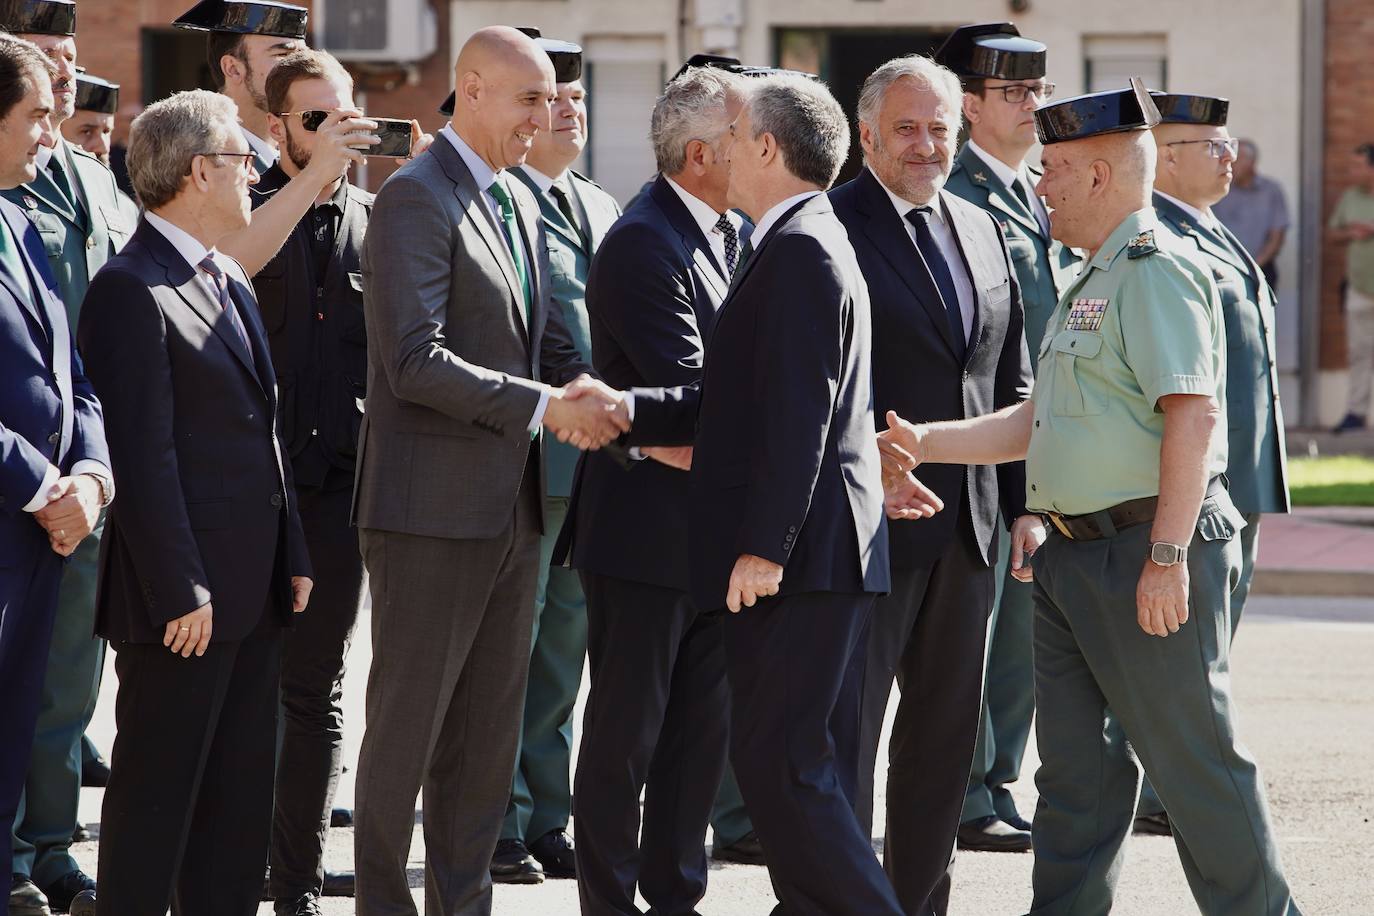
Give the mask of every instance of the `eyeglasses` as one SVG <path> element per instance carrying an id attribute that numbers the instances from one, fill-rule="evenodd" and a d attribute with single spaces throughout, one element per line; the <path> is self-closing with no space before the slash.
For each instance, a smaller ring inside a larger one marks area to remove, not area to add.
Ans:
<path id="1" fill-rule="evenodd" d="M 243 171 L 248 172 L 253 170 L 256 154 L 252 152 L 243 153 L 237 152 L 206 152 L 206 153 L 197 154 L 208 157 L 227 157 L 231 159 L 237 160 L 236 165 Z"/>
<path id="2" fill-rule="evenodd" d="M 1003 94 L 1006 101 L 1011 104 L 1023 104 L 1031 93 L 1042 99 L 1049 99 L 1053 94 L 1057 85 L 1050 82 L 1042 82 L 1035 85 L 1016 84 L 1004 86 L 984 86 L 987 91 L 999 91 Z"/>
<path id="3" fill-rule="evenodd" d="M 1204 143 L 1208 145 L 1208 155 L 1214 159 L 1221 159 L 1225 153 L 1234 160 L 1238 151 L 1238 140 L 1234 138 L 1225 139 L 1217 138 L 1208 138 L 1208 139 L 1176 141 L 1165 144 L 1169 146 Z"/>
<path id="4" fill-rule="evenodd" d="M 305 110 L 301 111 L 281 113 L 277 116 L 284 119 L 294 116 L 300 116 L 303 129 L 315 133 L 327 118 L 331 112 L 323 110 Z"/>

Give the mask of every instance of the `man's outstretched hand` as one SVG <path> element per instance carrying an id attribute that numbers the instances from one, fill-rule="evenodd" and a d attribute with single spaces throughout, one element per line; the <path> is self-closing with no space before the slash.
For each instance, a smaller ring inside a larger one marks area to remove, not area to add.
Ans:
<path id="1" fill-rule="evenodd" d="M 886 513 L 890 519 L 907 520 L 930 518 L 945 507 L 940 497 L 922 483 L 909 471 L 891 476 L 884 473 L 884 492 Z"/>
<path id="2" fill-rule="evenodd" d="M 889 479 L 894 481 L 914 470 L 924 459 L 922 444 L 925 432 L 922 426 L 905 421 L 894 411 L 889 410 L 885 416 L 889 427 L 877 435 L 885 485 Z"/>
<path id="3" fill-rule="evenodd" d="M 553 390 L 542 422 L 559 440 L 584 450 L 595 450 L 611 442 L 630 429 L 629 411 L 624 394 L 587 375 L 582 375 L 563 388 Z"/>

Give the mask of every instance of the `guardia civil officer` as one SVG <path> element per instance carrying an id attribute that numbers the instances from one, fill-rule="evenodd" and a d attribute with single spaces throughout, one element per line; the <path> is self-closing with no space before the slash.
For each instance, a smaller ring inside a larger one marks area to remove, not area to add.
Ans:
<path id="1" fill-rule="evenodd" d="M 30 880 L 47 895 L 50 907 L 66 910 L 78 892 L 95 886 L 68 851 L 77 828 L 81 778 L 81 739 L 95 709 L 104 657 L 104 642 L 94 637 L 96 569 L 103 522 L 80 546 L 63 568 L 57 614 L 23 807 L 14 829 L 14 873 Z M 20 207 L 38 232 L 73 329 L 91 277 L 124 245 L 134 229 L 110 170 L 95 157 L 56 133 L 53 147 L 39 146 L 37 173 L 32 180 L 2 192 L 5 199 Z M 52 83 L 54 104 L 51 117 L 56 129 L 74 114 L 77 91 L 76 5 L 70 0 L 6 0 L 0 4 L 0 28 L 37 45 L 58 68 Z"/>
<path id="2" fill-rule="evenodd" d="M 1013 544 L 1013 560 L 1034 551 L 1034 644 L 1040 799 L 1034 822 L 1033 915 L 1109 912 L 1144 764 L 1174 820 L 1180 859 L 1202 913 L 1277 916 L 1299 913 L 1282 874 L 1264 792 L 1255 762 L 1236 736 L 1229 677 L 1230 589 L 1241 567 L 1239 532 L 1245 524 L 1223 483 L 1227 449 L 1224 414 L 1226 378 L 1225 321 L 1215 281 L 1185 242 L 1161 225 L 1150 204 L 1158 111 L 1138 80 L 1129 90 L 1098 93 L 1045 106 L 1035 112 L 1045 172 L 1037 187 L 1050 206 L 1053 235 L 1090 258 L 1050 318 L 1040 353 L 1041 372 L 1031 401 L 976 420 L 913 426 L 890 414 L 885 453 L 893 470 L 902 451 L 918 462 L 994 462 L 1026 458 L 1028 507 L 1052 521 L 1048 542 L 1029 535 Z M 1108 708 L 1119 718 L 1130 744 L 1102 726 Z M 893 487 L 890 508 L 899 514 L 910 479 Z"/>
<path id="3" fill-rule="evenodd" d="M 955 161 L 946 189 L 988 211 L 1000 223 L 1015 272 L 1024 310 L 1024 332 L 1033 368 L 1046 323 L 1062 291 L 1075 275 L 1078 256 L 1051 237 L 1047 209 L 1033 189 L 1041 173 L 1025 161 L 1035 141 L 1034 110 L 1054 93 L 1054 84 L 1045 80 L 1047 49 L 1043 43 L 1022 37 L 1011 22 L 960 26 L 936 53 L 936 60 L 958 73 L 964 89 L 963 111 L 969 134 Z M 1022 851 L 1030 849 L 1030 824 L 1022 818 L 1006 785 L 1018 779 L 1034 713 L 1033 675 L 1031 657 L 1031 587 L 1009 574 L 1010 538 L 999 538 L 997 593 L 990 620 L 982 716 L 958 834 L 959 848 L 996 851 Z"/>

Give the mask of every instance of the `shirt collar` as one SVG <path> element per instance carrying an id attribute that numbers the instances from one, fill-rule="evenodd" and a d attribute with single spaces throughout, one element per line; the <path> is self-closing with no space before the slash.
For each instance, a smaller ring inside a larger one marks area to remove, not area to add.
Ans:
<path id="1" fill-rule="evenodd" d="M 455 149 L 471 173 L 480 191 L 486 192 L 497 179 L 499 172 L 493 169 L 459 136 L 450 123 L 446 125 L 441 129 L 440 133 Z"/>
<path id="2" fill-rule="evenodd" d="M 37 151 L 36 158 L 36 164 L 38 168 L 46 171 L 48 166 L 56 152 L 56 148 L 49 148 L 40 144 Z M 60 143 L 64 141 L 60 137 L 57 142 Z"/>
<path id="3" fill-rule="evenodd" d="M 1172 196 L 1156 189 L 1155 193 L 1185 212 L 1200 226 L 1214 230 L 1216 221 L 1210 211 L 1203 211 Z"/>
<path id="4" fill-rule="evenodd" d="M 980 147 L 973 139 L 969 138 L 966 142 L 966 146 L 995 174 L 1005 187 L 1010 188 L 1019 176 L 1019 171 L 1012 168 Z"/>
<path id="5" fill-rule="evenodd" d="M 1109 236 L 1093 258 L 1089 266 L 1107 270 L 1120 253 L 1126 249 L 1131 240 L 1148 231 L 1158 232 L 1161 228 L 1153 206 L 1131 212 Z M 1086 274 L 1079 274 L 1081 279 Z"/>
<path id="6" fill-rule="evenodd" d="M 279 158 L 279 152 L 267 141 L 257 136 L 245 127 L 240 124 L 241 132 L 253 151 L 263 160 L 274 164 Z"/>
<path id="7" fill-rule="evenodd" d="M 751 241 L 757 238 L 758 242 L 753 246 L 757 248 L 766 238 L 768 233 L 783 215 L 793 207 L 822 193 L 818 190 L 810 190 L 792 196 L 776 204 L 766 212 L 762 218 L 756 225 L 754 232 L 751 236 Z"/>
<path id="8" fill-rule="evenodd" d="M 683 188 L 671 178 L 663 176 L 668 185 L 676 192 L 701 230 L 702 234 L 709 237 L 719 220 L 721 215 L 712 207 Z M 727 218 L 739 228 L 738 216 L 727 210 Z"/>
<path id="9" fill-rule="evenodd" d="M 906 224 L 907 214 L 921 206 L 929 207 L 932 212 L 932 220 L 941 224 L 945 223 L 945 215 L 938 195 L 925 205 L 917 205 L 901 197 L 887 187 L 876 174 L 872 173 L 875 179 L 887 194 L 900 219 Z"/>
<path id="10" fill-rule="evenodd" d="M 165 218 L 150 211 L 145 211 L 144 215 L 150 225 L 159 231 L 193 269 L 199 270 L 199 265 L 207 256 L 215 257 L 216 253 L 213 248 L 209 249 L 184 230 Z"/>
<path id="11" fill-rule="evenodd" d="M 537 169 L 526 163 L 519 167 L 536 185 L 540 191 L 547 194 L 553 186 L 563 176 L 551 177 L 546 175 Z"/>

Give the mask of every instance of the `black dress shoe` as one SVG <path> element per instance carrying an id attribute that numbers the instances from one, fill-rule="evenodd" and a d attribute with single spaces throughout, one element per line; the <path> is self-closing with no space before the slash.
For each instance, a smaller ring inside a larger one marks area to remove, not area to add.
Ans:
<path id="1" fill-rule="evenodd" d="M 342 807 L 334 807 L 331 811 L 330 822 L 330 826 L 334 828 L 351 828 L 354 824 L 354 814 L 353 809 Z"/>
<path id="2" fill-rule="evenodd" d="M 1027 831 L 1016 828 L 994 815 L 989 815 L 960 825 L 957 832 L 957 845 L 959 849 L 996 852 L 1024 852 L 1031 850 L 1031 834 Z"/>
<path id="3" fill-rule="evenodd" d="M 25 875 L 13 874 L 8 904 L 8 916 L 51 916 L 48 899 L 38 887 Z"/>
<path id="4" fill-rule="evenodd" d="M 322 886 L 322 895 L 328 897 L 355 897 L 355 873 L 351 871 L 331 871 L 325 870 Z"/>
<path id="5" fill-rule="evenodd" d="M 97 898 L 95 890 L 83 890 L 74 898 L 69 910 L 70 916 L 96 916 L 97 910 Z"/>
<path id="6" fill-rule="evenodd" d="M 103 757 L 98 757 L 88 760 L 83 760 L 81 767 L 81 787 L 91 787 L 102 788 L 107 786 L 111 772 L 109 765 Z"/>
<path id="7" fill-rule="evenodd" d="M 542 866 L 530 853 L 524 843 L 518 840 L 499 840 L 490 865 L 491 880 L 496 883 L 523 884 L 534 884 L 543 883 L 545 876 Z"/>
<path id="8" fill-rule="evenodd" d="M 575 879 L 577 875 L 575 860 L 575 843 L 565 828 L 558 828 L 547 833 L 529 845 L 529 851 L 541 865 L 547 877 L 558 879 Z"/>
<path id="9" fill-rule="evenodd" d="M 713 846 L 711 856 L 713 860 L 740 864 L 761 866 L 766 864 L 762 845 L 755 831 L 751 831 L 734 843 L 727 846 Z"/>
<path id="10" fill-rule="evenodd" d="M 78 869 L 42 888 L 48 899 L 48 904 L 53 913 L 65 913 L 69 911 L 76 896 L 85 890 L 96 891 L 96 881 Z"/>
<path id="11" fill-rule="evenodd" d="M 72 842 L 77 843 L 88 842 L 92 840 L 92 835 L 89 830 L 85 825 L 78 823 L 72 837 Z"/>
<path id="12" fill-rule="evenodd" d="M 1139 814 L 1134 818 L 1133 827 L 1133 832 L 1138 835 L 1167 836 L 1173 835 L 1170 819 L 1166 811 L 1154 814 Z"/>
<path id="13" fill-rule="evenodd" d="M 1032 831 L 1032 824 L 1024 819 L 1018 814 L 1014 813 L 1011 817 L 1000 818 L 1007 824 L 1016 829 L 1028 832 Z"/>
<path id="14" fill-rule="evenodd" d="M 312 893 L 307 893 L 292 901 L 276 901 L 274 905 L 274 916 L 324 916 L 319 904 L 319 898 Z"/>

